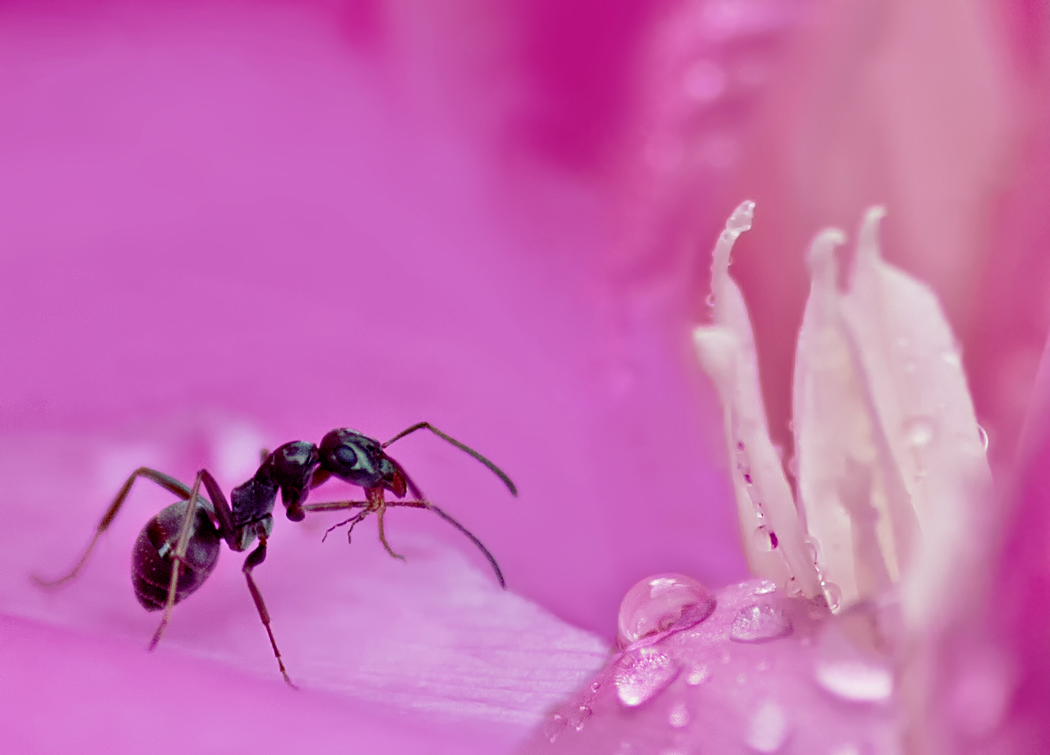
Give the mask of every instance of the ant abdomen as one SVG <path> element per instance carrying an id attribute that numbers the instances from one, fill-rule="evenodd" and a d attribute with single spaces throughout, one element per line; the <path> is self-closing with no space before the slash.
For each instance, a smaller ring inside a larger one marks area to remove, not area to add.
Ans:
<path id="1" fill-rule="evenodd" d="M 175 551 L 188 501 L 181 501 L 165 508 L 148 522 L 138 536 L 132 553 L 132 580 L 137 599 L 143 607 L 150 611 L 164 609 L 167 602 L 173 567 L 172 555 Z M 199 505 L 178 579 L 174 601 L 178 603 L 199 588 L 216 567 L 219 556 L 222 539 L 203 506 Z"/>

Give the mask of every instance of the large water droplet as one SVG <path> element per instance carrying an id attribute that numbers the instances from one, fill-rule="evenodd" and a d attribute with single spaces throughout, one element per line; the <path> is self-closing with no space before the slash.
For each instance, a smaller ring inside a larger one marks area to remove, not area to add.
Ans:
<path id="1" fill-rule="evenodd" d="M 882 702 L 889 699 L 893 690 L 893 679 L 890 670 L 884 665 L 859 659 L 842 660 L 830 660 L 818 661 L 815 670 L 816 681 L 824 689 L 838 697 L 851 702 Z"/>
<path id="2" fill-rule="evenodd" d="M 693 578 L 678 574 L 661 574 L 640 581 L 629 590 L 621 603 L 618 620 L 618 643 L 622 649 L 643 638 L 665 632 L 682 630 L 695 625 L 707 618 L 714 610 L 716 601 L 713 592 Z"/>
<path id="3" fill-rule="evenodd" d="M 755 604 L 740 611 L 734 619 L 730 631 L 730 638 L 739 642 L 760 642 L 775 639 L 786 636 L 792 632 L 792 624 L 783 610 L 768 604 Z"/>
<path id="4" fill-rule="evenodd" d="M 656 647 L 648 647 L 634 650 L 626 654 L 620 659 L 614 672 L 614 679 L 619 700 L 627 707 L 635 707 L 653 698 L 675 680 L 681 671 L 681 667 Z"/>
<path id="5" fill-rule="evenodd" d="M 914 417 L 907 421 L 904 428 L 907 442 L 914 447 L 923 447 L 929 444 L 933 440 L 934 434 L 934 424 L 929 418 L 919 417 Z"/>
<path id="6" fill-rule="evenodd" d="M 772 701 L 766 701 L 757 708 L 749 720 L 745 743 L 753 750 L 763 753 L 774 753 L 780 750 L 787 740 L 790 733 L 790 728 L 786 715 L 781 706 Z"/>
<path id="7" fill-rule="evenodd" d="M 687 707 L 684 702 L 679 702 L 672 707 L 669 713 L 668 720 L 671 727 L 680 729 L 686 727 L 690 720 L 690 715 Z"/>

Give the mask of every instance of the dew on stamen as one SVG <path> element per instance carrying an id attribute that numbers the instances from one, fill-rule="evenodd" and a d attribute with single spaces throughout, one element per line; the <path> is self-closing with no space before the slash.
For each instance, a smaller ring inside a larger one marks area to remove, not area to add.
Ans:
<path id="1" fill-rule="evenodd" d="M 697 580 L 681 574 L 661 574 L 641 580 L 629 590 L 621 603 L 618 620 L 618 644 L 622 649 L 641 639 L 664 632 L 683 630 L 695 625 L 707 618 L 714 610 L 716 602 L 713 592 Z"/>
<path id="2" fill-rule="evenodd" d="M 828 608 L 832 611 L 837 611 L 841 603 L 841 589 L 834 583 L 825 581 L 821 583 Z"/>

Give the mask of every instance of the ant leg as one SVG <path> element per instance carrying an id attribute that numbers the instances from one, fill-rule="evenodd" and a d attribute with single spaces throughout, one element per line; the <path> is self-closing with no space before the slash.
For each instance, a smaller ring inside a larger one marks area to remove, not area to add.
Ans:
<path id="1" fill-rule="evenodd" d="M 257 548 L 250 553 L 246 560 L 242 569 L 246 579 L 248 587 L 254 601 L 260 617 L 268 636 L 282 675 L 286 683 L 294 689 L 298 689 L 292 682 L 284 666 L 282 657 L 271 629 L 270 617 L 262 596 L 251 574 L 252 570 L 265 560 L 267 540 L 266 535 L 260 530 L 258 534 L 260 542 Z"/>
<path id="2" fill-rule="evenodd" d="M 385 549 L 393 557 L 404 561 L 408 560 L 404 556 L 395 552 L 389 544 L 385 536 L 384 522 L 385 504 L 381 504 L 377 509 L 378 525 L 379 538 Z"/>
<path id="3" fill-rule="evenodd" d="M 189 498 L 191 492 L 189 487 L 172 477 L 151 468 L 141 467 L 133 472 L 122 486 L 117 495 L 97 525 L 96 531 L 84 552 L 71 571 L 63 577 L 53 580 L 46 580 L 34 575 L 32 579 L 39 585 L 45 587 L 55 587 L 75 578 L 87 560 L 98 540 L 112 522 L 127 498 L 135 480 L 139 477 L 144 477 L 183 499 Z"/>
<path id="4" fill-rule="evenodd" d="M 399 433 L 381 445 L 384 449 L 401 438 L 421 429 L 426 429 L 469 455 L 484 465 L 501 479 L 513 495 L 518 496 L 516 487 L 509 477 L 496 465 L 478 452 L 439 430 L 428 422 L 420 422 Z"/>
<path id="5" fill-rule="evenodd" d="M 199 495 L 199 490 L 203 473 L 198 473 L 193 487 L 188 499 L 188 503 L 174 551 L 171 556 L 172 564 L 172 572 L 163 617 L 148 647 L 149 652 L 154 650 L 161 638 L 170 620 L 173 608 L 176 601 L 178 582 L 182 565 L 186 555 L 190 538 L 196 518 Z"/>
<path id="6" fill-rule="evenodd" d="M 371 511 L 370 509 L 366 509 L 351 518 L 338 523 L 327 529 L 321 541 L 324 542 L 329 534 L 343 525 L 350 524 L 347 534 L 348 536 L 348 544 L 351 540 L 351 534 L 354 527 L 368 515 Z"/>

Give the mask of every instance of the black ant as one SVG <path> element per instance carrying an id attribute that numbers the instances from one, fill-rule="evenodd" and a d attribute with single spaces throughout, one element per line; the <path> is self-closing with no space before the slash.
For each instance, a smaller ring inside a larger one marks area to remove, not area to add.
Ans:
<path id="1" fill-rule="evenodd" d="M 270 627 L 270 618 L 262 596 L 252 576 L 252 570 L 264 561 L 278 490 L 290 521 L 302 521 L 308 512 L 361 508 L 359 513 L 325 532 L 349 523 L 348 540 L 354 526 L 371 513 L 377 514 L 379 538 L 389 555 L 404 560 L 387 542 L 384 527 L 384 512 L 390 505 L 431 510 L 468 537 L 489 561 L 502 588 L 506 586 L 503 575 L 493 555 L 469 530 L 426 499 L 401 466 L 383 450 L 404 436 L 425 428 L 484 464 L 499 477 L 515 497 L 517 488 L 506 474 L 484 456 L 424 421 L 412 426 L 383 443 L 350 429 L 336 429 L 325 435 L 319 446 L 303 441 L 290 442 L 266 454 L 253 478 L 231 490 L 230 506 L 213 476 L 205 469 L 199 470 L 192 488 L 158 470 L 142 467 L 131 473 L 98 524 L 94 536 L 72 571 L 60 579 L 50 581 L 33 577 L 42 586 L 58 586 L 74 578 L 85 563 L 96 542 L 116 516 L 138 477 L 146 478 L 181 498 L 148 521 L 135 542 L 132 561 L 132 579 L 137 599 L 147 611 L 165 610 L 148 648 L 154 650 L 170 621 L 173 606 L 197 590 L 215 569 L 223 540 L 232 551 L 244 552 L 258 539 L 259 543 L 246 558 L 242 570 L 285 681 L 293 687 Z M 366 500 L 305 503 L 310 491 L 333 477 L 363 487 Z M 385 492 L 390 491 L 398 500 L 386 501 Z M 210 501 L 199 495 L 202 483 Z M 408 491 L 414 498 L 402 500 Z"/>

